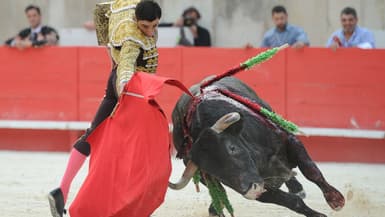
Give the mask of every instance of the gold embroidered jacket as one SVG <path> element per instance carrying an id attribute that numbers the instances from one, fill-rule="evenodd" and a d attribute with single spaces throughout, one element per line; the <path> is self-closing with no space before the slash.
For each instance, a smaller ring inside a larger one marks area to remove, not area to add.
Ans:
<path id="1" fill-rule="evenodd" d="M 105 10 L 95 10 L 95 25 L 97 30 L 99 43 L 104 44 L 108 41 L 108 45 L 110 48 L 111 56 L 113 60 L 117 65 L 117 78 L 116 85 L 118 89 L 120 83 L 128 82 L 136 71 L 140 71 L 152 73 L 156 71 L 158 60 L 158 52 L 156 46 L 156 35 L 153 37 L 148 37 L 144 35 L 140 29 L 139 29 L 135 20 L 135 5 L 141 1 L 139 0 L 115 0 L 115 1 L 103 4 L 108 4 L 109 8 L 101 7 Z M 108 31 L 106 29 L 106 19 L 108 19 Z M 107 31 L 108 36 L 106 36 Z"/>

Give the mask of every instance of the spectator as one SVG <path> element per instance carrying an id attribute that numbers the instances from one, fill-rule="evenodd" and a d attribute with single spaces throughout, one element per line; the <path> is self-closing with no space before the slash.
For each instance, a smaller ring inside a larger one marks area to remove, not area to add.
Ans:
<path id="1" fill-rule="evenodd" d="M 181 29 L 181 39 L 179 43 L 180 45 L 191 46 L 211 46 L 211 41 L 210 34 L 208 30 L 200 26 L 198 23 L 201 17 L 201 15 L 198 10 L 194 7 L 189 7 L 183 12 L 182 17 L 177 20 L 173 25 L 173 26 L 180 27 Z M 184 29 L 188 29 L 189 31 L 187 34 Z M 163 24 L 162 26 L 168 26 L 167 24 Z M 191 35 L 191 37 L 187 36 Z"/>
<path id="2" fill-rule="evenodd" d="M 12 38 L 8 39 L 5 43 L 7 45 L 19 48 L 21 49 L 29 47 L 37 47 L 47 45 L 58 45 L 59 36 L 55 29 L 48 26 L 43 26 L 41 23 L 41 12 L 39 7 L 34 5 L 30 5 L 25 9 L 25 13 L 29 23 L 30 27 L 22 30 L 18 33 L 18 35 Z"/>
<path id="3" fill-rule="evenodd" d="M 281 6 L 275 6 L 272 10 L 272 19 L 275 26 L 276 27 L 272 28 L 265 33 L 260 47 L 277 47 L 287 43 L 293 47 L 297 48 L 301 48 L 309 45 L 309 41 L 306 34 L 304 30 L 299 27 L 292 25 L 288 24 L 288 15 L 285 7 Z"/>
<path id="4" fill-rule="evenodd" d="M 331 48 L 335 49 L 339 47 L 350 47 L 371 48 L 375 48 L 375 43 L 373 33 L 366 29 L 362 28 L 357 25 L 358 19 L 357 14 L 355 9 L 350 7 L 345 7 L 341 12 L 340 17 L 342 28 L 332 34 L 327 43 L 327 47 L 331 47 Z"/>

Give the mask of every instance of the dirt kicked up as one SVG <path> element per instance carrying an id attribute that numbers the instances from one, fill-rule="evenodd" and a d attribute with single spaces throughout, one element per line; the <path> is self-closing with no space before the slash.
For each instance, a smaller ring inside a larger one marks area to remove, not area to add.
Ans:
<path id="1" fill-rule="evenodd" d="M 47 193 L 58 185 L 67 163 L 68 153 L 8 152 L 0 151 L 0 217 L 49 217 L 50 213 L 47 198 Z M 344 194 L 346 201 L 345 207 L 339 212 L 332 211 L 326 203 L 319 188 L 304 178 L 298 170 L 298 179 L 303 184 L 307 194 L 305 201 L 310 207 L 331 217 L 379 217 L 385 215 L 385 187 L 384 183 L 385 177 L 385 164 L 376 165 L 370 164 L 351 164 L 317 163 L 327 180 Z M 180 191 L 169 190 L 164 203 L 151 217 L 207 217 L 210 198 L 206 189 L 201 185 L 201 193 L 196 193 L 194 185 L 190 183 L 186 188 Z M 297 217 L 302 216 L 280 206 L 247 200 L 228 188 L 229 198 L 235 210 L 235 217 Z M 72 201 L 87 173 L 88 162 L 86 162 L 81 171 L 75 179 L 71 188 L 68 204 Z M 173 171 L 171 180 L 176 182 L 184 168 L 181 161 L 173 160 Z"/>

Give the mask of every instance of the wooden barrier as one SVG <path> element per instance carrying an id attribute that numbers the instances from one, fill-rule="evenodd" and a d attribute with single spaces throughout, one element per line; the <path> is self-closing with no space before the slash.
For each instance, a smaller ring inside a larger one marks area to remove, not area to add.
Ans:
<path id="1" fill-rule="evenodd" d="M 385 99 L 382 95 L 385 91 L 385 50 L 340 49 L 335 52 L 329 49 L 315 48 L 307 48 L 303 50 L 286 49 L 268 62 L 242 73 L 236 76 L 248 84 L 279 113 L 303 127 L 314 127 L 310 137 L 303 138 L 312 156 L 317 160 L 338 161 L 385 162 L 385 139 L 383 135 L 385 128 Z M 104 92 L 106 82 L 110 72 L 110 62 L 105 48 L 95 47 L 60 47 L 19 50 L 1 46 L 0 51 L 0 135 L 0 149 L 29 150 L 68 151 L 72 143 L 82 132 L 82 127 L 86 127 L 94 115 Z M 262 51 L 257 49 L 193 48 L 160 48 L 158 74 L 178 79 L 189 86 L 209 75 L 220 73 Z M 166 87 L 158 99 L 169 118 L 173 107 L 181 93 Z"/>

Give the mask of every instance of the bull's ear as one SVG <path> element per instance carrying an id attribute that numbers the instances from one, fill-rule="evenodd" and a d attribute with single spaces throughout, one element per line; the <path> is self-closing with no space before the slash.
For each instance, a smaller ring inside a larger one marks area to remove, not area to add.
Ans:
<path id="1" fill-rule="evenodd" d="M 241 118 L 240 114 L 236 112 L 232 112 L 225 115 L 218 119 L 215 124 L 211 127 L 211 129 L 218 133 L 222 133 L 225 130 L 230 126 L 235 123 L 239 121 Z"/>

